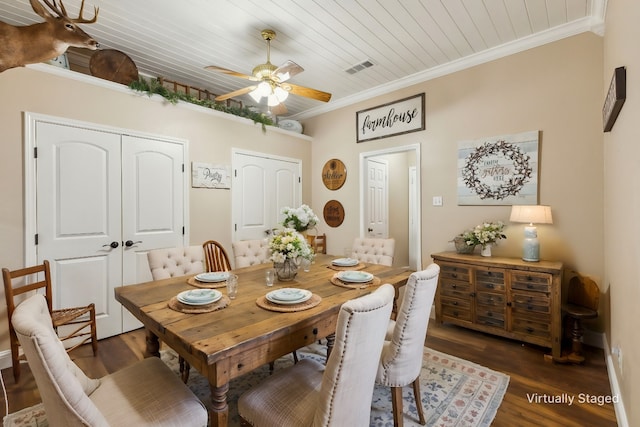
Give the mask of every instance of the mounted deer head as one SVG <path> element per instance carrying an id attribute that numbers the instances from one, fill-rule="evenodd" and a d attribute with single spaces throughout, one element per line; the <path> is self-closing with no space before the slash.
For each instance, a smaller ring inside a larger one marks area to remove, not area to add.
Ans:
<path id="1" fill-rule="evenodd" d="M 96 50 L 99 45 L 93 38 L 79 28 L 77 24 L 88 24 L 96 22 L 99 9 L 94 6 L 94 18 L 89 20 L 83 18 L 84 0 L 82 0 L 78 18 L 73 19 L 69 17 L 61 0 L 43 0 L 44 4 L 54 13 L 52 14 L 37 0 L 29 0 L 35 13 L 44 18 L 45 22 L 24 26 L 14 26 L 0 21 L 0 72 L 7 69 L 50 60 L 64 53 L 71 46 Z"/>

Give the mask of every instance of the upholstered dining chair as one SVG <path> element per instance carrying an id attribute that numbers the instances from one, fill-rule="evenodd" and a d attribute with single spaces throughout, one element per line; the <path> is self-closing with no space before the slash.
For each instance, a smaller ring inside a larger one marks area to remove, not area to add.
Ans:
<path id="1" fill-rule="evenodd" d="M 268 241 L 265 239 L 256 239 L 254 240 L 241 240 L 232 243 L 232 248 L 234 255 L 235 268 L 247 267 L 252 265 L 266 263 L 270 262 L 270 253 Z"/>
<path id="2" fill-rule="evenodd" d="M 159 280 L 177 276 L 193 275 L 204 272 L 204 256 L 203 247 L 199 246 L 194 246 L 156 249 L 151 250 L 147 253 L 147 257 L 153 280 Z M 185 383 L 189 380 L 190 366 L 180 355 L 179 360 L 179 364 L 181 376 Z"/>
<path id="3" fill-rule="evenodd" d="M 183 426 L 206 426 L 208 419 L 207 410 L 202 403 L 159 358 L 153 357 L 142 360 L 121 370 L 98 379 L 89 379 L 69 357 L 54 332 L 45 298 L 39 294 L 27 299 L 16 307 L 11 321 L 21 344 L 34 377 L 44 405 L 48 424 L 52 426 Z"/>
<path id="4" fill-rule="evenodd" d="M 392 266 L 393 262 L 395 245 L 395 239 L 391 238 L 386 239 L 376 238 L 355 238 L 353 244 L 351 257 L 363 262 L 383 265 Z"/>
<path id="5" fill-rule="evenodd" d="M 400 307 L 395 320 L 390 320 L 376 376 L 376 383 L 390 387 L 394 422 L 394 426 L 401 427 L 403 423 L 402 386 L 413 384 L 414 397 L 419 416 L 419 420 L 422 425 L 426 424 L 420 392 L 419 377 L 422 368 L 423 354 L 429 318 L 437 287 L 440 268 L 437 264 L 431 264 L 425 270 L 412 273 L 408 280 Z"/>
<path id="6" fill-rule="evenodd" d="M 335 345 L 326 365 L 311 359 L 301 359 L 298 364 L 278 371 L 264 381 L 241 395 L 238 402 L 238 412 L 243 421 L 257 427 L 266 426 L 296 427 L 301 426 L 368 426 L 370 415 L 375 376 L 394 296 L 394 287 L 389 284 L 384 284 L 370 294 L 345 302 L 339 311 L 335 336 Z"/>
<path id="7" fill-rule="evenodd" d="M 147 258 L 153 279 L 158 280 L 177 276 L 192 275 L 204 272 L 204 258 L 202 246 L 189 246 L 185 247 L 166 248 L 150 250 L 147 254 Z"/>
<path id="8" fill-rule="evenodd" d="M 231 271 L 231 266 L 230 261 L 226 251 L 222 245 L 218 242 L 213 240 L 205 241 L 202 246 L 204 251 L 206 271 L 208 272 Z"/>
<path id="9" fill-rule="evenodd" d="M 20 376 L 20 359 L 19 350 L 20 344 L 11 323 L 11 318 L 16 306 L 16 297 L 23 294 L 40 289 L 44 289 L 44 293 L 52 320 L 52 326 L 59 335 L 59 339 L 63 342 L 67 341 L 71 343 L 66 351 L 70 351 L 86 343 L 91 342 L 93 354 L 97 353 L 97 342 L 95 308 L 93 303 L 86 306 L 56 309 L 52 309 L 53 294 L 49 261 L 45 260 L 43 264 L 11 271 L 6 268 L 2 269 L 9 327 L 9 334 L 14 380 L 17 384 Z"/>

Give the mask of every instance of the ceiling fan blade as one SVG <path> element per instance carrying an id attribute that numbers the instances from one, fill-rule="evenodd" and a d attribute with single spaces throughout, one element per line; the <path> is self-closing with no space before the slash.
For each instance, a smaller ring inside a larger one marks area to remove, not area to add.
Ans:
<path id="1" fill-rule="evenodd" d="M 226 94 L 220 95 L 215 98 L 215 101 L 221 101 L 248 93 L 254 90 L 258 86 L 252 85 L 254 86 L 250 86 L 230 92 Z"/>
<path id="2" fill-rule="evenodd" d="M 273 75 L 279 82 L 283 82 L 305 70 L 303 68 L 294 62 L 289 60 L 283 64 L 273 71 Z"/>
<path id="3" fill-rule="evenodd" d="M 289 83 L 281 85 L 284 90 L 288 90 L 291 93 L 300 96 L 302 96 L 318 100 L 324 102 L 328 102 L 332 95 L 329 93 L 310 88 Z"/>
<path id="4" fill-rule="evenodd" d="M 250 76 L 245 74 L 234 71 L 220 67 L 216 66 L 206 66 L 205 69 L 218 72 L 236 77 L 242 78 L 250 80 L 257 80 L 254 76 Z"/>
<path id="5" fill-rule="evenodd" d="M 268 108 L 273 115 L 279 116 L 280 115 L 285 115 L 288 111 L 284 103 L 281 103 L 274 106 Z"/>

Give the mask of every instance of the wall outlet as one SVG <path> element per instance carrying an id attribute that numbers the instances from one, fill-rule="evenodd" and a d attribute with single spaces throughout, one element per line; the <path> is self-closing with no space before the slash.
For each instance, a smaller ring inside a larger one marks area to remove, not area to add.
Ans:
<path id="1" fill-rule="evenodd" d="M 434 196 L 432 199 L 432 205 L 435 206 L 441 206 L 443 205 L 443 201 L 442 196 Z"/>
<path id="2" fill-rule="evenodd" d="M 611 353 L 615 356 L 616 356 L 618 363 L 618 367 L 621 374 L 622 374 L 623 368 L 623 354 L 622 350 L 620 346 L 614 346 L 611 351 Z"/>

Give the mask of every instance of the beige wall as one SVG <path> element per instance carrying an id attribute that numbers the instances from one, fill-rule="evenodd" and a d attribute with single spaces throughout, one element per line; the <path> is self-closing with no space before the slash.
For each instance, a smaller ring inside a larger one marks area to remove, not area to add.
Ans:
<path id="1" fill-rule="evenodd" d="M 606 18 L 606 33 L 604 41 L 604 67 L 602 99 L 605 95 L 615 68 L 625 65 L 628 85 L 626 100 L 612 131 L 604 134 L 604 174 L 605 196 L 604 210 L 605 288 L 609 294 L 611 317 L 607 335 L 608 344 L 622 349 L 622 364 L 618 364 L 617 356 L 612 356 L 612 364 L 615 368 L 620 386 L 629 426 L 640 426 L 640 343 L 637 322 L 633 314 L 637 312 L 640 299 L 640 253 L 636 242 L 640 232 L 640 127 L 638 123 L 640 111 L 640 56 L 638 51 L 640 4 L 634 0 L 609 0 Z"/>
<path id="2" fill-rule="evenodd" d="M 260 125 L 225 114 L 189 105 L 176 106 L 132 92 L 114 83 L 110 88 L 89 84 L 28 68 L 8 70 L 0 74 L 0 92 L 2 99 L 0 106 L 0 126 L 2 133 L 0 140 L 0 193 L 4 201 L 0 205 L 0 266 L 12 269 L 24 267 L 23 204 L 23 112 L 26 111 L 189 140 L 190 161 L 231 165 L 231 149 L 235 148 L 301 159 L 303 163 L 303 202 L 310 203 L 311 171 L 310 166 L 311 142 L 309 137 L 301 137 L 269 126 L 264 134 Z M 189 192 L 190 204 L 190 242 L 196 245 L 211 238 L 220 241 L 231 254 L 232 227 L 230 190 L 191 188 Z M 0 350 L 8 348 L 6 320 L 0 321 Z M 0 318 L 6 319 L 4 297 L 2 297 Z M 191 164 L 185 165 L 188 174 Z"/>
<path id="3" fill-rule="evenodd" d="M 456 157 L 458 141 L 535 130 L 541 130 L 540 148 L 539 201 L 552 207 L 555 223 L 550 226 L 539 226 L 542 258 L 562 260 L 569 268 L 594 277 L 600 282 L 603 275 L 602 138 L 600 113 L 602 93 L 602 39 L 591 32 L 530 50 L 319 116 L 305 121 L 305 132 L 314 138 L 312 153 L 313 177 L 318 176 L 326 160 L 337 156 L 347 165 L 348 177 L 344 186 L 336 191 L 328 191 L 317 178 L 313 182 L 313 205 L 322 207 L 329 199 L 337 199 L 345 206 L 345 222 L 338 228 L 327 230 L 330 250 L 343 247 L 359 232 L 359 153 L 421 143 L 422 231 L 423 265 L 429 263 L 432 252 L 453 249 L 451 239 L 458 233 L 484 220 L 502 220 L 508 223 L 510 206 L 458 206 L 456 200 Z M 354 124 L 356 111 L 413 95 L 426 92 L 426 131 L 357 144 Z M 509 224 L 507 230 L 508 239 L 499 244 L 494 254 L 519 257 L 523 230 L 519 224 Z M 443 196 L 444 207 L 431 206 L 432 196 Z"/>

